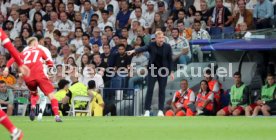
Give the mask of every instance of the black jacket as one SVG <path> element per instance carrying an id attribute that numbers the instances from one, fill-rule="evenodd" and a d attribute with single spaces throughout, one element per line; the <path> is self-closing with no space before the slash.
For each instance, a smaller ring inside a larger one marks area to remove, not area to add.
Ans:
<path id="1" fill-rule="evenodd" d="M 173 66 L 172 55 L 172 49 L 170 45 L 166 43 L 165 44 L 164 42 L 162 47 L 164 47 L 163 52 L 162 60 L 156 60 L 156 53 L 158 48 L 159 48 L 156 43 L 157 42 L 152 42 L 147 45 L 143 47 L 136 49 L 135 48 L 135 52 L 139 53 L 142 52 L 148 51 L 150 55 L 150 59 L 149 60 L 148 66 L 150 66 L 156 62 L 154 61 L 163 61 L 162 64 L 163 62 L 163 67 L 165 67 L 169 69 L 169 72 L 171 72 Z"/>

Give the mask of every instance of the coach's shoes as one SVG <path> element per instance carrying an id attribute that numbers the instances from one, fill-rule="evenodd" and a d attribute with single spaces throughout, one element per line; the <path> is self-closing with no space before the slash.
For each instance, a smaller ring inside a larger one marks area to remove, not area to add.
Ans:
<path id="1" fill-rule="evenodd" d="M 34 121 L 35 117 L 35 108 L 31 108 L 29 116 L 31 121 Z"/>
<path id="2" fill-rule="evenodd" d="M 150 115 L 150 111 L 148 110 L 146 110 L 144 115 L 145 117 L 149 117 Z"/>
<path id="3" fill-rule="evenodd" d="M 61 116 L 56 115 L 55 117 L 55 121 L 58 122 L 62 122 L 61 118 L 59 117 Z"/>
<path id="4" fill-rule="evenodd" d="M 164 114 L 162 110 L 159 110 L 157 116 L 162 117 L 164 116 Z"/>
<path id="5" fill-rule="evenodd" d="M 40 121 L 42 121 L 43 113 L 42 115 L 42 110 L 40 108 L 39 113 L 37 117 L 37 120 Z"/>
<path id="6" fill-rule="evenodd" d="M 22 130 L 16 128 L 15 132 L 11 135 L 11 140 L 23 140 L 23 134 Z"/>

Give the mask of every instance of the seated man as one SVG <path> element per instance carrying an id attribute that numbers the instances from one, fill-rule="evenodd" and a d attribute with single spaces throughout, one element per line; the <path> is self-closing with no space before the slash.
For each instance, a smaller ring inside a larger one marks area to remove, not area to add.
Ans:
<path id="1" fill-rule="evenodd" d="M 234 75 L 234 83 L 236 84 L 231 87 L 230 96 L 230 102 L 229 106 L 227 106 L 223 108 L 219 111 L 217 113 L 218 116 L 224 116 L 231 115 L 236 116 L 240 115 L 244 113 L 245 106 L 247 106 L 248 105 L 250 92 L 248 86 L 245 85 L 241 80 L 241 73 L 239 72 L 235 72 Z"/>
<path id="2" fill-rule="evenodd" d="M 176 91 L 171 104 L 171 109 L 166 112 L 165 116 L 191 116 L 195 115 L 196 110 L 194 105 L 195 99 L 196 98 L 194 92 L 190 89 L 188 87 L 188 82 L 186 79 L 182 79 L 184 80 L 181 80 L 180 85 L 181 89 L 177 91 Z"/>
<path id="3" fill-rule="evenodd" d="M 0 103 L 1 107 L 7 107 L 7 115 L 11 116 L 13 112 L 14 106 L 13 107 L 14 98 L 13 91 L 11 89 L 7 89 L 7 86 L 5 82 L 6 81 L 0 80 Z"/>
<path id="4" fill-rule="evenodd" d="M 75 75 L 71 75 L 70 80 L 71 78 L 72 83 L 70 87 L 69 86 L 69 91 L 71 91 L 66 94 L 66 95 L 62 100 L 62 105 L 71 104 L 72 99 L 76 96 L 88 96 L 87 91 L 87 87 L 82 83 L 78 81 L 78 77 Z M 75 104 L 75 108 L 81 109 L 86 108 L 87 104 L 83 102 L 76 102 Z"/>
<path id="5" fill-rule="evenodd" d="M 70 90 L 69 89 L 69 84 L 70 82 L 64 79 L 61 79 L 58 83 L 58 89 L 60 89 L 56 92 L 55 96 L 59 103 L 59 107 L 61 111 L 63 116 L 67 116 L 69 114 L 65 111 L 69 111 L 70 108 L 69 103 L 63 104 L 61 103 L 63 98 L 65 98 L 66 94 L 69 94 Z"/>
<path id="6" fill-rule="evenodd" d="M 245 111 L 246 115 L 247 116 L 251 116 L 251 112 L 252 114 L 252 116 L 257 116 L 261 111 L 264 116 L 271 116 L 270 111 L 276 111 L 276 86 L 275 79 L 274 75 L 268 74 L 267 77 L 267 84 L 262 87 L 261 96 L 256 102 L 246 107 Z"/>
<path id="7" fill-rule="evenodd" d="M 91 111 L 94 117 L 95 116 L 103 116 L 103 115 L 104 105 L 105 107 L 103 99 L 100 93 L 99 94 L 99 90 L 96 89 L 96 84 L 94 80 L 92 80 L 88 82 L 88 95 L 92 97 L 91 107 Z"/>

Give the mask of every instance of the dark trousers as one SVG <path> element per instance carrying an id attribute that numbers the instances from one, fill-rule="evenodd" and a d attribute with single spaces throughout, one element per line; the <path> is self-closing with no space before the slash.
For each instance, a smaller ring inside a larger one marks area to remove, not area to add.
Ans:
<path id="1" fill-rule="evenodd" d="M 148 76 L 148 85 L 147 83 L 148 87 L 145 101 L 145 110 L 150 110 L 151 106 L 152 98 L 153 94 L 154 86 L 157 80 L 159 85 L 159 91 L 158 89 L 159 95 L 158 93 L 159 97 L 159 110 L 163 110 L 164 109 L 165 95 L 165 91 L 167 83 L 167 77 L 162 77 L 158 76 L 156 77 L 152 77 L 150 73 Z"/>

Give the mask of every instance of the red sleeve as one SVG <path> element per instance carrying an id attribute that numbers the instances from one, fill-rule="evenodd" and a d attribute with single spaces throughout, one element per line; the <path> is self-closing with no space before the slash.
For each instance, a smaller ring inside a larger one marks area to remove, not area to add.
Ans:
<path id="1" fill-rule="evenodd" d="M 6 67 L 10 68 L 11 66 L 14 62 L 15 61 L 13 57 L 11 58 L 10 58 L 6 65 Z"/>
<path id="2" fill-rule="evenodd" d="M 20 57 L 19 53 L 13 45 L 10 40 L 7 36 L 5 32 L 0 28 L 0 39 L 3 46 L 8 50 L 11 55 L 15 60 L 15 61 L 19 66 L 23 65 L 23 62 Z"/>
<path id="3" fill-rule="evenodd" d="M 52 63 L 51 58 L 48 58 L 44 51 L 41 49 L 40 50 L 40 51 L 42 55 L 43 60 L 45 60 L 47 65 L 49 66 L 47 67 L 53 67 L 53 61 Z"/>

